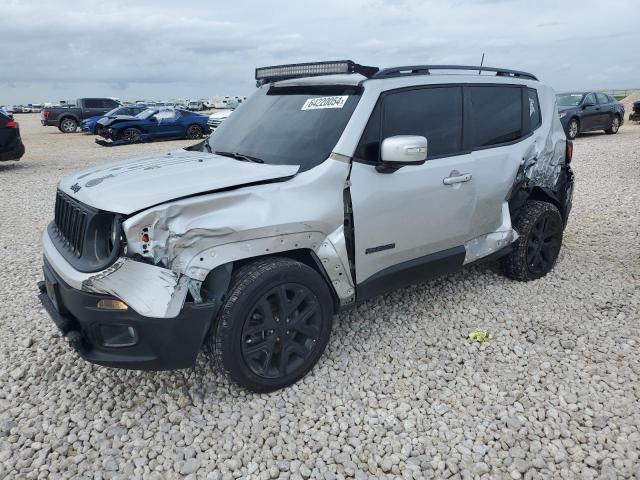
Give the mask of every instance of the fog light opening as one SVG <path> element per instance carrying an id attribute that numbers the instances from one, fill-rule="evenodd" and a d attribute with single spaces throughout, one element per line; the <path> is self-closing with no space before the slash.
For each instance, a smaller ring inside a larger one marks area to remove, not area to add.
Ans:
<path id="1" fill-rule="evenodd" d="M 128 310 L 128 305 L 120 300 L 114 299 L 102 299 L 97 302 L 97 308 L 107 310 L 117 310 L 124 311 Z"/>
<path id="2" fill-rule="evenodd" d="M 138 343 L 139 337 L 137 331 L 134 327 L 125 325 L 100 325 L 100 334 L 102 341 L 102 346 L 110 348 L 115 348 L 130 347 Z"/>

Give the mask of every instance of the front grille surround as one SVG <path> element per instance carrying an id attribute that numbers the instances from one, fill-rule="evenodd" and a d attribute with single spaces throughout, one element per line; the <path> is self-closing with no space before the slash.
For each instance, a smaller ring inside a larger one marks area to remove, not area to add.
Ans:
<path id="1" fill-rule="evenodd" d="M 56 248 L 69 263 L 76 269 L 83 272 L 93 272 L 102 270 L 112 264 L 120 254 L 122 247 L 121 215 L 96 209 L 78 201 L 58 189 L 54 211 L 54 220 L 48 225 L 48 233 Z M 112 240 L 114 236 L 116 240 L 115 245 Z"/>
<path id="2" fill-rule="evenodd" d="M 92 213 L 83 205 L 73 201 L 66 195 L 58 191 L 56 197 L 54 216 L 54 223 L 59 238 L 70 251 L 78 258 L 82 255 L 88 216 Z"/>

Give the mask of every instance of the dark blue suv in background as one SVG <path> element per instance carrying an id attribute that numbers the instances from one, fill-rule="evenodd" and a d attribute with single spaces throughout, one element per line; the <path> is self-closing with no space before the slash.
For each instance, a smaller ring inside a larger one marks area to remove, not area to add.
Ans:
<path id="1" fill-rule="evenodd" d="M 603 130 L 609 134 L 616 134 L 624 120 L 624 107 L 611 96 L 597 92 L 573 92 L 557 94 L 557 100 L 560 119 L 566 134 L 569 139 L 573 140 L 578 134 L 598 130 Z"/>

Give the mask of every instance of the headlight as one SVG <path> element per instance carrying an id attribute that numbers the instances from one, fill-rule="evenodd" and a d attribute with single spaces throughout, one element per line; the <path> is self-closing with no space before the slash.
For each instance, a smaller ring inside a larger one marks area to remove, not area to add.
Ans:
<path id="1" fill-rule="evenodd" d="M 115 215 L 111 224 L 110 245 L 110 250 L 112 250 L 116 247 L 120 246 L 121 233 L 120 220 L 119 216 Z"/>
<path id="2" fill-rule="evenodd" d="M 560 113 L 559 114 L 559 118 L 561 119 L 565 117 L 566 116 L 566 112 L 562 112 Z"/>

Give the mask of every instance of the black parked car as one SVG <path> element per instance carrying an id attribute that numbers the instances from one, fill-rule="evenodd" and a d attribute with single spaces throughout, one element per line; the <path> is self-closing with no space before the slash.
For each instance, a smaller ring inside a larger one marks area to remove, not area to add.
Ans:
<path id="1" fill-rule="evenodd" d="M 603 93 L 591 92 L 558 93 L 557 100 L 560 119 L 568 139 L 574 139 L 578 134 L 596 130 L 603 130 L 609 134 L 615 134 L 624 122 L 624 107 L 612 97 Z"/>
<path id="2" fill-rule="evenodd" d="M 637 101 L 633 103 L 632 112 L 629 116 L 629 120 L 633 121 L 640 122 L 640 101 Z"/>
<path id="3" fill-rule="evenodd" d="M 20 137 L 19 124 L 2 111 L 0 111 L 0 161 L 14 160 L 18 160 L 23 156 L 25 149 Z"/>

